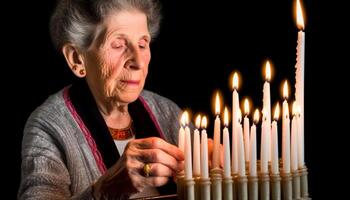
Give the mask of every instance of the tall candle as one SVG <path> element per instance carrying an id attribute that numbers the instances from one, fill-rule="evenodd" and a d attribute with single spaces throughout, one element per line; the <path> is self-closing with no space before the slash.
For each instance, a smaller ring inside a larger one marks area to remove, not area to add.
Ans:
<path id="1" fill-rule="evenodd" d="M 268 132 L 267 130 L 268 126 L 266 114 L 266 112 L 263 108 L 262 114 L 263 113 L 261 133 L 260 158 L 260 167 L 261 173 L 268 173 L 268 145 L 269 143 L 267 141 L 268 137 L 267 136 Z"/>
<path id="2" fill-rule="evenodd" d="M 238 87 L 238 74 L 235 72 L 233 76 L 233 85 L 232 104 L 232 152 L 232 172 L 233 174 L 237 174 L 238 172 L 238 152 L 237 145 L 238 147 L 237 136 L 237 131 L 238 121 L 239 101 L 239 96 L 237 91 Z"/>
<path id="3" fill-rule="evenodd" d="M 279 116 L 279 104 L 277 103 L 275 108 L 274 117 L 274 122 L 273 120 L 272 125 L 271 144 L 271 153 L 272 151 L 271 158 L 271 168 L 272 174 L 277 174 L 279 173 L 279 169 L 278 150 L 278 127 L 277 123 Z"/>
<path id="4" fill-rule="evenodd" d="M 185 111 L 186 120 L 185 133 L 185 146 L 184 150 L 185 160 L 185 179 L 190 179 L 193 177 L 192 174 L 192 156 L 191 139 L 190 130 L 188 126 L 189 119 L 187 111 Z"/>
<path id="5" fill-rule="evenodd" d="M 230 149 L 230 145 L 229 132 L 227 126 L 228 128 L 228 120 L 229 122 L 228 115 L 228 111 L 226 107 L 225 106 L 224 115 L 224 124 L 225 126 L 223 130 L 223 137 L 224 155 L 224 178 L 230 178 L 231 176 L 231 166 Z"/>
<path id="6" fill-rule="evenodd" d="M 195 122 L 196 128 L 194 132 L 193 153 L 193 174 L 195 177 L 199 177 L 200 175 L 200 137 L 198 128 L 199 129 L 200 127 L 201 117 L 202 116 L 198 115 Z"/>
<path id="7" fill-rule="evenodd" d="M 213 164 L 213 168 L 219 168 L 220 166 L 220 128 L 221 130 L 220 125 L 221 123 L 219 115 L 220 113 L 220 102 L 219 95 L 217 92 L 216 96 L 215 107 L 216 118 L 214 124 L 214 139 L 213 154 L 213 158 L 212 160 Z"/>
<path id="8" fill-rule="evenodd" d="M 254 122 L 251 128 L 250 137 L 250 148 L 249 153 L 250 151 L 250 157 L 249 172 L 250 176 L 256 176 L 257 172 L 256 159 L 257 161 L 256 150 L 256 124 L 258 123 L 259 119 L 259 111 L 257 108 L 254 113 Z"/>
<path id="9" fill-rule="evenodd" d="M 301 5 L 299 0 L 297 0 L 296 4 L 297 12 L 297 25 L 299 30 L 298 34 L 297 49 L 296 69 L 296 74 L 295 95 L 297 103 L 300 107 L 300 122 L 298 123 L 299 135 L 303 138 L 300 138 L 302 143 L 301 144 L 302 148 L 304 146 L 304 139 L 303 141 L 304 133 L 304 68 L 305 46 L 305 42 L 304 23 L 303 15 Z M 301 149 L 301 158 L 303 161 L 304 155 L 304 148 Z M 300 165 L 304 165 L 304 162 L 300 163 L 298 164 Z"/>
<path id="10" fill-rule="evenodd" d="M 249 130 L 250 127 L 248 115 L 249 115 L 249 102 L 247 98 L 246 97 L 244 104 L 244 110 L 245 114 L 244 121 L 244 142 L 245 156 L 245 160 L 248 161 L 249 161 Z"/>
<path id="11" fill-rule="evenodd" d="M 237 140 L 238 162 L 238 172 L 239 176 L 244 176 L 246 175 L 245 168 L 244 148 L 243 137 L 242 125 L 240 124 L 242 116 L 240 110 L 238 116 L 237 133 Z"/>
<path id="12" fill-rule="evenodd" d="M 285 81 L 283 89 L 283 95 L 285 99 L 283 103 L 283 107 L 282 128 L 282 152 L 283 172 L 285 173 L 290 173 L 290 125 L 289 112 L 289 108 L 287 100 L 288 96 L 288 85 L 287 81 Z"/>
<path id="13" fill-rule="evenodd" d="M 291 169 L 292 171 L 296 171 L 298 168 L 298 145 L 297 141 L 298 139 L 298 131 L 297 124 L 296 107 L 296 102 L 294 102 L 293 105 L 292 110 L 293 116 L 292 121 L 291 138 Z"/>
<path id="14" fill-rule="evenodd" d="M 270 62 L 268 61 L 266 61 L 266 65 L 265 69 L 266 80 L 263 87 L 263 110 L 265 110 L 266 111 L 262 113 L 266 116 L 263 116 L 263 119 L 266 118 L 266 128 L 265 126 L 266 144 L 268 160 L 271 161 L 271 116 L 271 101 L 270 88 L 270 84 L 269 82 L 271 78 L 271 69 Z"/>
<path id="15" fill-rule="evenodd" d="M 185 135 L 185 131 L 183 127 L 185 126 L 186 122 L 186 115 L 185 113 L 187 112 L 184 112 L 181 117 L 181 121 L 178 138 L 178 146 L 181 151 L 184 152 L 184 147 Z"/>
<path id="16" fill-rule="evenodd" d="M 208 163 L 208 145 L 206 128 L 207 124 L 207 118 L 204 116 L 203 115 L 201 126 L 202 124 L 201 141 L 201 177 L 202 179 L 206 179 L 209 178 Z"/>

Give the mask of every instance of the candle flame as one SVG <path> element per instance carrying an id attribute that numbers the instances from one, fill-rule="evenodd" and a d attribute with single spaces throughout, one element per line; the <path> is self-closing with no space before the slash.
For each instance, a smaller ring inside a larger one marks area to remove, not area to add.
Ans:
<path id="1" fill-rule="evenodd" d="M 298 102 L 294 101 L 292 107 L 292 113 L 293 115 L 297 115 L 297 103 Z"/>
<path id="2" fill-rule="evenodd" d="M 220 103 L 219 92 L 216 93 L 215 108 L 215 114 L 218 115 L 220 114 Z"/>
<path id="3" fill-rule="evenodd" d="M 206 129 L 207 125 L 207 118 L 208 117 L 204 116 L 203 115 L 201 123 L 201 127 L 204 129 Z"/>
<path id="4" fill-rule="evenodd" d="M 271 68 L 270 63 L 267 59 L 266 64 L 266 70 L 265 68 L 266 72 L 266 80 L 269 81 L 270 81 L 271 77 Z"/>
<path id="5" fill-rule="evenodd" d="M 233 76 L 233 89 L 236 90 L 238 89 L 239 83 L 238 73 L 236 71 Z"/>
<path id="6" fill-rule="evenodd" d="M 244 109 L 245 115 L 249 115 L 249 110 L 250 112 L 249 107 L 249 102 L 248 98 L 246 98 L 244 104 Z"/>
<path id="7" fill-rule="evenodd" d="M 186 126 L 188 124 L 189 120 L 189 115 L 187 111 L 184 111 L 181 118 L 181 122 L 182 126 Z"/>
<path id="8" fill-rule="evenodd" d="M 224 112 L 224 124 L 227 128 L 229 119 L 228 112 L 228 111 L 227 107 L 225 107 Z"/>
<path id="9" fill-rule="evenodd" d="M 278 120 L 280 111 L 279 104 L 280 103 L 276 103 L 276 105 L 274 114 L 274 118 L 277 122 Z"/>
<path id="10" fill-rule="evenodd" d="M 297 19 L 297 25 L 299 29 L 303 30 L 304 28 L 304 21 L 302 9 L 301 5 L 300 0 L 298 0 L 296 1 Z"/>
<path id="11" fill-rule="evenodd" d="M 288 82 L 287 79 L 284 83 L 283 90 L 283 97 L 286 99 L 288 99 Z"/>
<path id="12" fill-rule="evenodd" d="M 198 130 L 199 129 L 201 124 L 201 115 L 199 115 L 201 114 L 197 115 L 195 123 L 196 126 Z"/>
<path id="13" fill-rule="evenodd" d="M 256 125 L 259 121 L 259 109 L 256 109 L 254 113 L 254 120 L 253 120 Z"/>

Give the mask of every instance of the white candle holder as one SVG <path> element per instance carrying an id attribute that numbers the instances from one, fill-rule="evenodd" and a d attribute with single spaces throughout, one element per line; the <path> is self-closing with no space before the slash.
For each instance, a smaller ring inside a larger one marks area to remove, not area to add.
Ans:
<path id="1" fill-rule="evenodd" d="M 270 189 L 269 184 L 270 186 L 270 181 L 269 174 L 267 173 L 261 173 L 258 175 L 259 181 L 259 189 L 260 199 L 263 200 L 270 200 Z"/>
<path id="2" fill-rule="evenodd" d="M 248 199 L 251 200 L 258 200 L 258 177 L 256 176 L 248 176 Z"/>
<path id="3" fill-rule="evenodd" d="M 191 179 L 186 179 L 184 180 L 185 184 L 185 199 L 188 200 L 195 200 L 195 188 L 194 190 L 195 183 L 194 178 L 189 178 Z"/>
<path id="4" fill-rule="evenodd" d="M 282 194 L 283 200 L 292 200 L 292 177 L 291 173 L 286 173 L 282 172 L 281 174 L 282 186 Z"/>
<path id="5" fill-rule="evenodd" d="M 241 200 L 248 200 L 248 190 L 247 183 L 248 181 L 247 176 L 238 176 L 237 181 L 238 195 L 238 199 Z"/>
<path id="6" fill-rule="evenodd" d="M 281 198 L 281 178 L 279 174 L 270 174 L 271 191 L 271 199 L 274 200 L 280 200 Z"/>
<path id="7" fill-rule="evenodd" d="M 298 170 L 292 172 L 292 198 L 297 200 L 301 199 L 300 190 L 301 189 L 300 186 L 300 174 Z"/>
<path id="8" fill-rule="evenodd" d="M 212 185 L 211 184 L 212 198 L 214 200 L 222 200 L 222 176 L 223 170 L 219 168 L 215 168 L 211 170 L 210 173 Z"/>
<path id="9" fill-rule="evenodd" d="M 211 199 L 211 195 L 210 188 L 211 182 L 209 178 L 205 179 L 201 178 L 199 181 L 200 187 L 200 194 L 201 200 L 209 200 Z M 179 197 L 178 199 L 180 199 Z"/>
<path id="10" fill-rule="evenodd" d="M 238 174 L 232 174 L 233 184 L 232 184 L 233 200 L 238 200 Z"/>
<path id="11" fill-rule="evenodd" d="M 312 198 L 309 198 L 308 187 L 308 180 L 307 173 L 308 175 L 307 168 L 305 165 L 300 169 L 299 170 L 300 174 L 300 178 L 301 194 L 301 198 L 306 200 Z"/>
<path id="12" fill-rule="evenodd" d="M 185 197 L 185 192 L 184 177 L 184 171 L 180 172 L 179 172 L 176 177 L 177 191 L 178 200 L 179 199 L 184 199 Z"/>
<path id="13" fill-rule="evenodd" d="M 233 181 L 232 177 L 224 177 L 223 180 L 223 199 L 226 200 L 232 200 L 233 198 Z"/>
<path id="14" fill-rule="evenodd" d="M 200 189 L 201 191 L 200 184 L 200 178 L 201 177 L 197 176 L 194 178 L 195 184 L 195 199 L 197 200 L 201 200 L 201 194 Z"/>

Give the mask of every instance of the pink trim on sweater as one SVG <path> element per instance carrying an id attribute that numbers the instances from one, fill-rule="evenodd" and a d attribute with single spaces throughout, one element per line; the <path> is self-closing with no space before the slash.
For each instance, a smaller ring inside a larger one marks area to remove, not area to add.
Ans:
<path id="1" fill-rule="evenodd" d="M 64 100 L 69 110 L 78 124 L 83 133 L 92 152 L 98 167 L 101 173 L 104 174 L 107 169 L 104 163 L 101 155 L 99 151 L 93 138 L 92 137 L 90 132 L 76 111 L 72 103 L 68 93 L 69 89 L 69 87 L 65 87 L 63 93 Z"/>
<path id="2" fill-rule="evenodd" d="M 141 96 L 139 98 L 141 102 L 145 108 L 151 118 L 151 119 L 156 127 L 157 130 L 159 134 L 162 139 L 165 139 L 164 133 L 162 131 L 158 122 L 151 109 L 148 105 L 145 99 Z"/>

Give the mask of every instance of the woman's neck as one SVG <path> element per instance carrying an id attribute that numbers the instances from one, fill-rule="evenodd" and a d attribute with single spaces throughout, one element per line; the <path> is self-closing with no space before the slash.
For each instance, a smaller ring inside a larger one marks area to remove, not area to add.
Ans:
<path id="1" fill-rule="evenodd" d="M 131 121 L 131 118 L 128 111 L 128 105 L 126 104 L 120 105 L 122 104 L 109 102 L 110 103 L 105 104 L 101 104 L 101 103 L 98 105 L 100 112 L 104 119 L 108 127 L 116 129 L 120 129 L 125 128 L 129 126 Z"/>

